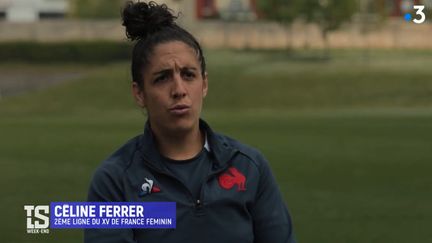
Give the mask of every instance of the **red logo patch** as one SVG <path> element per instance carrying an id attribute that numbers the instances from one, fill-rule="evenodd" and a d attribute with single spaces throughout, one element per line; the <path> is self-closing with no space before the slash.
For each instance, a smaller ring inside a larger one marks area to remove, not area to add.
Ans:
<path id="1" fill-rule="evenodd" d="M 228 167 L 228 172 L 226 172 L 220 175 L 218 179 L 219 183 L 219 185 L 223 188 L 227 190 L 229 190 L 235 185 L 237 185 L 237 191 L 244 191 L 246 190 L 245 185 L 246 181 L 246 177 L 234 167 L 230 167 L 229 169 Z"/>
<path id="2" fill-rule="evenodd" d="M 144 178 L 145 182 L 141 185 L 141 190 L 139 194 L 139 196 L 144 196 L 152 193 L 156 193 L 161 191 L 161 190 L 158 186 L 154 185 L 154 181 L 150 179 L 146 178 Z"/>
<path id="3" fill-rule="evenodd" d="M 161 191 L 159 187 L 155 186 L 153 186 L 151 190 L 151 193 L 156 193 Z"/>

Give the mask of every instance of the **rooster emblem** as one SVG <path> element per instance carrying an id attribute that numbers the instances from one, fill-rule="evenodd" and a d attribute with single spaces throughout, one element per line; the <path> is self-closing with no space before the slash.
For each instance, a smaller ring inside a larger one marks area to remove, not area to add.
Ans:
<path id="1" fill-rule="evenodd" d="M 228 172 L 226 172 L 220 175 L 218 180 L 221 187 L 227 190 L 229 190 L 236 185 L 237 185 L 237 191 L 245 191 L 246 189 L 245 185 L 246 183 L 246 177 L 234 167 L 230 167 L 229 169 L 228 167 Z"/>

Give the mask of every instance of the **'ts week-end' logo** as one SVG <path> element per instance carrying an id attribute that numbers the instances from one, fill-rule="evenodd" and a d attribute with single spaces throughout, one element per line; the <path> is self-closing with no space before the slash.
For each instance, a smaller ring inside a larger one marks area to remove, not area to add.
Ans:
<path id="1" fill-rule="evenodd" d="M 27 233 L 31 233 L 38 234 L 38 233 L 47 234 L 49 233 L 49 217 L 47 216 L 49 213 L 49 206 L 47 205 L 24 205 L 24 209 L 26 212 L 26 217 Z"/>
<path id="2" fill-rule="evenodd" d="M 176 228 L 176 206 L 175 202 L 51 202 L 50 205 L 24 205 L 24 209 L 26 213 L 26 223 L 27 233 L 34 234 L 46 234 L 50 233 L 50 229 L 57 228 L 150 228 L 154 229 L 161 228 Z"/>

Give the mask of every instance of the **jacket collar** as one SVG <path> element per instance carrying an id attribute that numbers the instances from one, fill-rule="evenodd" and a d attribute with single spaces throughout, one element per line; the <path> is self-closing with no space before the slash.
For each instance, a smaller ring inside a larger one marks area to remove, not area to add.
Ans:
<path id="1" fill-rule="evenodd" d="M 204 131 L 206 134 L 207 141 L 210 149 L 210 153 L 214 159 L 211 161 L 214 163 L 213 168 L 216 169 L 224 167 L 229 161 L 237 150 L 230 146 L 224 137 L 214 132 L 204 120 L 200 119 L 199 122 L 200 129 Z M 162 157 L 157 148 L 154 135 L 151 129 L 149 121 L 147 121 L 145 126 L 144 133 L 142 137 L 140 149 L 143 157 L 146 163 L 160 171 L 165 171 L 166 169 L 162 162 Z"/>

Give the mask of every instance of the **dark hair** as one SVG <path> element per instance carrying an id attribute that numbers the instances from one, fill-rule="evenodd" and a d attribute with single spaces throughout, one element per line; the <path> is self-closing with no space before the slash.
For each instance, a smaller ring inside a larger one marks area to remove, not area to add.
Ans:
<path id="1" fill-rule="evenodd" d="M 126 36 L 132 41 L 136 41 L 132 55 L 132 63 L 131 67 L 133 82 L 137 82 L 140 87 L 144 87 L 143 73 L 148 63 L 151 55 L 155 46 L 159 44 L 171 41 L 181 41 L 194 49 L 201 67 L 201 74 L 204 78 L 206 67 L 205 61 L 201 47 L 193 35 L 175 23 L 177 16 L 173 15 L 171 10 L 164 4 L 159 5 L 151 0 L 150 3 L 127 1 L 122 12 L 122 25 L 126 27 Z"/>

